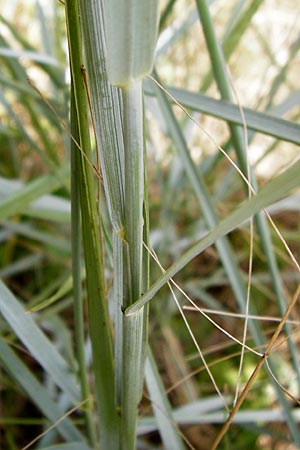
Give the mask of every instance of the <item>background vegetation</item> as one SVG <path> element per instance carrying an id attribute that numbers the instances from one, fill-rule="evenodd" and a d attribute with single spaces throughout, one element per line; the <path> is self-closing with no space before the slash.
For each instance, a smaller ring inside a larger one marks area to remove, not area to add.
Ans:
<path id="1" fill-rule="evenodd" d="M 155 66 L 152 76 L 144 80 L 150 236 L 150 282 L 154 287 L 143 298 L 150 298 L 149 355 L 146 365 L 146 381 L 139 409 L 137 449 L 210 449 L 227 417 L 226 406 L 231 411 L 242 391 L 248 394 L 217 448 L 224 449 L 295 449 L 300 447 L 299 418 L 299 309 L 297 303 L 299 279 L 299 194 L 300 170 L 298 158 L 300 137 L 299 114 L 299 6 L 292 0 L 231 0 L 205 1 L 170 0 L 162 2 Z M 95 412 L 92 400 L 87 402 L 75 346 L 78 318 L 74 312 L 74 293 L 72 279 L 70 157 L 77 150 L 71 147 L 70 108 L 70 81 L 64 3 L 51 1 L 1 1 L 0 32 L 0 277 L 0 353 L 1 395 L 0 428 L 1 448 L 10 450 L 30 448 L 60 450 L 93 448 Z M 99 190 L 94 193 L 100 204 L 105 264 L 103 271 L 108 302 L 112 310 L 114 276 L 116 272 L 109 210 L 98 172 Z M 94 381 L 85 305 L 85 360 L 87 380 L 94 396 Z M 82 268 L 76 279 L 76 285 L 86 298 L 86 272 Z M 233 163 L 239 167 L 259 194 L 254 196 Z M 93 163 L 97 165 L 93 127 L 90 119 Z M 249 391 L 243 391 L 258 363 L 259 369 Z M 265 206 L 276 224 L 274 229 L 264 211 L 250 219 Z M 158 285 L 163 268 L 175 269 Z M 288 317 L 280 322 L 289 304 L 293 306 Z M 73 228 L 73 237 L 80 241 L 80 229 Z M 174 275 L 177 286 L 165 283 Z M 223 46 L 216 46 L 216 37 Z"/>

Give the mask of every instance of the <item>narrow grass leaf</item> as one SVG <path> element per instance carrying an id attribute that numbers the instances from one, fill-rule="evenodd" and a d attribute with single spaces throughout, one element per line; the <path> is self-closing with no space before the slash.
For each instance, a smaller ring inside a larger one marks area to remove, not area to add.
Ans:
<path id="1" fill-rule="evenodd" d="M 241 14 L 229 33 L 226 35 L 222 44 L 222 48 L 227 62 L 240 41 L 247 30 L 251 21 L 253 17 L 256 13 L 264 0 L 252 0 L 247 6 L 243 13 Z M 202 92 L 206 92 L 210 86 L 213 80 L 213 73 L 211 69 L 204 78 L 200 89 Z M 205 20 L 202 16 L 200 20 Z"/>
<path id="2" fill-rule="evenodd" d="M 286 423 L 286 418 L 283 409 L 277 408 L 275 409 L 264 409 L 244 410 L 237 412 L 231 423 L 241 424 L 260 423 Z M 226 418 L 227 414 L 226 411 L 220 411 L 207 414 L 197 414 L 193 412 L 189 413 L 175 410 L 173 413 L 176 420 L 179 425 L 189 425 L 212 424 L 222 424 Z M 145 431 L 149 432 L 154 431 L 158 428 L 155 420 L 150 418 L 148 423 L 147 419 L 143 419 L 140 424 L 140 431 Z M 300 412 L 299 408 L 294 408 L 291 413 L 296 423 L 300 423 Z"/>
<path id="3" fill-rule="evenodd" d="M 243 126 L 243 120 L 238 106 L 228 101 L 215 99 L 202 94 L 179 88 L 167 87 L 167 91 L 181 104 L 187 108 L 196 111 L 239 125 Z M 259 112 L 252 109 L 243 107 L 243 111 L 248 128 L 257 132 L 272 136 L 285 141 L 300 145 L 300 126 L 298 123 L 278 118 L 268 114 Z M 155 92 L 153 88 L 152 82 L 147 80 L 145 84 L 145 93 L 153 96 Z"/>
<path id="4" fill-rule="evenodd" d="M 205 398 L 191 402 L 179 407 L 172 410 L 172 416 L 177 425 L 179 424 L 181 419 L 187 416 L 190 417 L 200 417 L 208 415 L 218 414 L 224 404 L 223 400 L 218 396 L 210 396 L 212 397 Z M 144 417 L 139 421 L 138 430 L 138 434 L 140 435 L 153 432 L 157 430 L 160 430 L 160 426 L 158 422 L 156 417 L 147 416 L 149 417 Z M 226 413 L 222 411 L 223 416 Z M 227 397 L 226 401 L 230 399 Z M 217 411 L 216 414 L 212 412 Z"/>
<path id="5" fill-rule="evenodd" d="M 32 313 L 37 312 L 44 309 L 63 298 L 65 296 L 69 293 L 70 293 L 73 287 L 73 283 L 72 276 L 71 276 L 67 278 L 67 279 L 53 295 L 40 303 L 37 304 L 28 311 L 28 312 Z M 80 283 L 84 277 L 85 279 L 85 271 L 82 270 L 81 275 L 81 277 L 79 277 Z"/>

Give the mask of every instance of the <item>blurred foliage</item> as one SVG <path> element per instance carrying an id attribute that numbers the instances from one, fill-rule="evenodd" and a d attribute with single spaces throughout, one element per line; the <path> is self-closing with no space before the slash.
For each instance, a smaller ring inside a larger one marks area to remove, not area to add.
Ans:
<path id="1" fill-rule="evenodd" d="M 0 275 L 6 285 L 22 302 L 26 310 L 50 298 L 65 283 L 71 272 L 70 235 L 70 189 L 68 177 L 61 171 L 68 164 L 70 153 L 69 118 L 69 78 L 63 2 L 1 1 L 0 34 L 0 201 L 4 212 L 8 199 L 36 180 L 41 180 L 41 187 L 22 199 L 22 206 L 7 217 L 0 215 Z M 245 107 L 294 122 L 299 120 L 299 13 L 298 5 L 293 0 L 237 1 L 209 1 L 216 32 L 225 52 L 238 102 Z M 193 243 L 207 232 L 204 215 L 170 134 L 157 99 L 150 95 L 146 99 L 148 162 L 151 234 L 151 242 L 164 268 L 168 267 Z M 214 395 L 215 391 L 168 289 L 164 287 L 156 296 L 151 306 L 150 339 L 166 389 L 173 388 L 168 397 L 174 407 Z M 194 1 L 178 0 L 162 2 L 161 34 L 158 43 L 156 68 L 164 85 L 201 93 L 213 98 L 219 98 Z M 233 154 L 227 123 L 209 115 L 189 109 L 206 134 L 193 124 L 179 108 L 174 107 L 173 112 L 186 140 L 194 165 L 205 181 L 210 199 L 220 218 L 225 217 L 245 198 L 239 176 L 219 154 L 209 135 L 220 145 Z M 239 312 L 233 292 L 217 252 L 214 246 L 205 251 L 175 277 L 177 282 L 198 305 L 212 310 Z M 20 449 L 50 424 L 15 380 L 1 367 L 1 392 L 0 423 L 3 448 L 10 450 Z M 195 337 L 207 359 L 217 384 L 224 395 L 234 396 L 238 374 L 240 348 L 196 312 L 186 312 Z M 249 131 L 249 158 L 262 184 L 298 158 L 299 145 Z M 263 425 L 259 422 L 231 426 L 219 449 L 292 449 L 287 424 Z M 70 289 L 63 297 L 40 312 L 36 318 L 43 331 L 71 364 L 76 374 L 72 335 L 73 331 L 72 294 Z M 255 229 L 251 298 L 259 316 L 281 316 L 265 254 Z M 0 321 L 1 335 L 21 360 L 46 388 L 52 401 L 65 402 L 51 378 L 27 352 L 18 338 L 1 316 Z M 278 226 L 295 255 L 299 257 L 299 191 L 288 205 L 283 202 L 275 216 Z M 285 299 L 290 299 L 299 281 L 299 276 L 275 231 L 271 230 L 274 249 L 281 274 Z M 258 410 L 275 408 L 280 404 L 265 372 L 261 372 L 243 408 Z M 281 384 L 295 397 L 299 398 L 299 385 L 285 336 L 275 359 Z M 249 264 L 249 225 L 245 224 L 230 234 L 229 240 L 245 283 Z M 196 449 L 208 449 L 219 427 L 214 422 L 203 425 L 182 426 L 181 430 Z M 243 320 L 235 318 L 211 316 L 232 335 L 242 340 Z M 257 356 L 246 354 L 240 383 L 245 384 L 257 362 Z M 111 296 L 112 267 L 109 255 L 111 231 L 108 226 L 106 243 L 107 287 Z M 141 449 L 159 448 L 160 439 L 155 432 L 138 442 Z M 35 448 L 45 448 L 60 440 L 52 429 Z M 298 325 L 293 324 L 291 344 L 299 357 Z M 260 331 L 269 338 L 276 323 L 265 320 Z M 72 416 L 80 431 L 85 432 L 79 411 Z M 151 277 L 153 283 L 160 274 L 160 270 L 152 260 Z M 42 182 L 42 175 L 55 174 L 56 183 Z M 147 392 L 140 409 L 149 415 Z M 299 310 L 294 310 L 291 319 L 299 322 Z M 256 346 L 250 334 L 246 344 Z M 181 305 L 188 302 L 179 294 Z M 105 200 L 101 204 L 105 220 Z"/>

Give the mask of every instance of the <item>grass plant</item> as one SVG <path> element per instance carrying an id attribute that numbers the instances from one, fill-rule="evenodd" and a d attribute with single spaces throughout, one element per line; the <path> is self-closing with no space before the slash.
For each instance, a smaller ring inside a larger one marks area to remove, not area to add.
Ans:
<path id="1" fill-rule="evenodd" d="M 23 4 L 24 22 L 18 20 L 16 7 L 4 7 L 0 22 L 0 57 L 3 70 L 0 76 L 0 225 L 0 293 L 1 447 L 10 450 L 33 448 L 48 450 L 222 449 L 233 448 L 299 448 L 299 316 L 296 306 L 299 295 L 299 201 L 300 163 L 298 155 L 300 138 L 297 80 L 299 40 L 296 22 L 285 18 L 288 28 L 275 31 L 282 39 L 273 43 L 267 39 L 275 30 L 265 19 L 272 11 L 267 0 L 217 2 L 176 0 L 67 0 L 46 6 L 39 0 L 34 10 Z M 278 0 L 277 18 L 289 8 L 284 1 Z M 256 51 L 262 67 L 251 63 Z M 23 29 L 25 21 L 34 23 L 32 29 Z"/>

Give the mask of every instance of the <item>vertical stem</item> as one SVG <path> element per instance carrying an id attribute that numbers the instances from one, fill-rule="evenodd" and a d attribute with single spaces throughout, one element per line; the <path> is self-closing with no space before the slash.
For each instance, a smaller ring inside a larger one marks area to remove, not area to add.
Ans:
<path id="1" fill-rule="evenodd" d="M 82 64 L 82 51 L 79 20 L 78 5 L 76 0 L 66 0 L 66 16 L 72 80 L 74 84 L 74 94 L 77 118 L 81 149 L 80 166 L 78 173 L 78 179 L 80 196 L 82 224 L 88 298 L 88 319 L 93 357 L 93 367 L 95 379 L 95 393 L 97 404 L 98 419 L 102 449 L 119 449 L 119 418 L 117 414 L 115 402 L 114 369 L 112 346 L 112 339 L 105 288 L 103 257 L 101 250 L 101 232 L 96 201 L 96 192 L 93 172 L 91 164 L 92 156 L 90 141 L 85 88 L 81 72 Z"/>
<path id="2" fill-rule="evenodd" d="M 143 129 L 143 115 L 142 82 L 137 81 L 122 89 L 123 101 L 123 127 L 125 150 L 125 223 L 124 266 L 127 266 L 125 292 L 123 307 L 127 307 L 141 296 L 142 275 L 143 206 L 144 190 L 144 152 Z M 122 450 L 135 450 L 137 407 L 141 397 L 143 380 L 142 361 L 144 354 L 145 339 L 144 330 L 144 308 L 131 317 L 123 316 L 123 361 L 122 366 L 123 370 L 122 387 Z"/>
<path id="3" fill-rule="evenodd" d="M 144 342 L 143 344 L 144 307 L 134 315 L 129 317 L 124 316 L 123 327 L 123 357 L 122 390 L 121 434 L 122 450 L 135 450 L 136 446 L 136 427 L 138 408 L 138 404 L 141 398 L 141 388 L 144 375 L 141 371 L 141 364 Z"/>
<path id="4" fill-rule="evenodd" d="M 144 193 L 143 132 L 143 113 L 142 90 L 142 81 L 137 81 L 122 90 L 123 98 L 123 117 L 125 153 L 125 240 L 128 245 L 129 267 L 129 291 L 124 306 L 127 307 L 140 297 L 141 289 L 142 240 L 143 226 L 143 199 Z"/>
<path id="5" fill-rule="evenodd" d="M 123 332 L 123 316 L 122 311 L 123 303 L 124 281 L 123 270 L 124 272 L 123 263 L 124 253 L 123 249 L 124 245 L 123 241 L 117 233 L 113 230 L 113 254 L 114 276 L 113 294 L 114 304 L 113 311 L 114 333 L 114 345 L 115 377 L 115 381 L 116 403 L 118 408 L 121 408 L 122 377 Z"/>
<path id="6" fill-rule="evenodd" d="M 84 409 L 85 422 L 88 435 L 89 444 L 95 448 L 96 444 L 96 435 L 95 426 L 93 422 L 93 405 L 88 380 L 88 371 L 86 366 L 84 346 L 85 342 L 84 333 L 84 313 L 81 282 L 81 242 L 80 235 L 81 231 L 80 222 L 80 196 L 78 180 L 78 173 L 80 169 L 80 156 L 74 143 L 71 139 L 71 217 L 72 239 L 72 269 L 73 285 L 75 333 L 75 343 L 78 366 L 78 372 L 81 389 L 82 399 L 89 399 L 87 404 Z M 71 134 L 79 142 L 79 136 L 73 86 L 71 88 Z"/>

